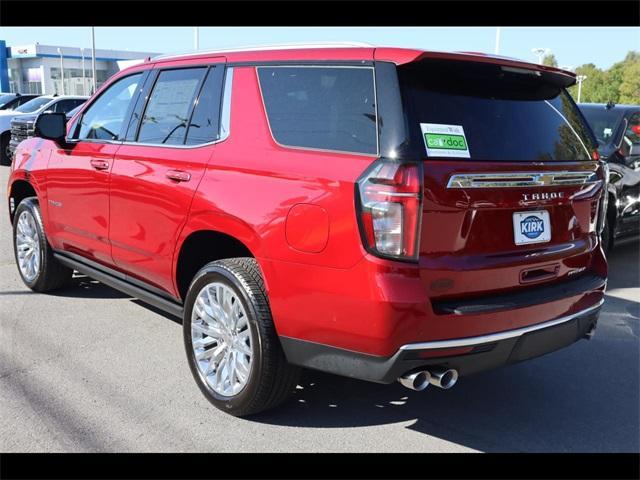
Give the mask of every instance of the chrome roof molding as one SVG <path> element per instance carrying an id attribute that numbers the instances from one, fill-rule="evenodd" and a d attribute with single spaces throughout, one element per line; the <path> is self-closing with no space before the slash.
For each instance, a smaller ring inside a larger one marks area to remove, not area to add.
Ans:
<path id="1" fill-rule="evenodd" d="M 455 174 L 450 177 L 446 188 L 501 188 L 524 187 L 531 187 L 583 185 L 590 184 L 597 182 L 598 180 L 595 172 L 587 171 L 574 172 L 566 171 L 561 171 L 557 172 L 520 172 L 498 173 L 475 173 Z"/>

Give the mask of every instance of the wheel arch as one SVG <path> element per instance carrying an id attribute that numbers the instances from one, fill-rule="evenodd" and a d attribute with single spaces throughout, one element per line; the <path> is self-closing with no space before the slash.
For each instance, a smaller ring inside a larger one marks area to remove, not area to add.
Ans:
<path id="1" fill-rule="evenodd" d="M 228 215 L 211 213 L 191 217 L 181 234 L 174 253 L 173 271 L 174 287 L 178 297 L 184 300 L 190 283 L 199 269 L 209 262 L 226 258 L 243 257 L 250 257 L 258 259 L 261 252 L 259 238 L 252 228 L 244 222 Z M 260 267 L 262 272 L 266 289 L 267 283 L 262 267 Z"/>
<path id="2" fill-rule="evenodd" d="M 26 198 L 31 197 L 37 197 L 40 201 L 40 196 L 37 187 L 33 185 L 30 181 L 25 178 L 15 178 L 10 185 L 8 197 L 9 207 L 9 213 L 11 224 L 13 221 L 15 211 L 20 202 Z"/>

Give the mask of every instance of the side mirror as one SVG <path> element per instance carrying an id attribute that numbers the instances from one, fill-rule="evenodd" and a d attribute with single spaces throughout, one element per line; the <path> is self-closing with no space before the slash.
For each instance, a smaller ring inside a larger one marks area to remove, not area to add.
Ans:
<path id="1" fill-rule="evenodd" d="M 64 113 L 41 113 L 38 117 L 35 124 L 35 136 L 55 141 L 57 143 L 61 143 L 64 141 L 66 134 L 66 117 Z"/>

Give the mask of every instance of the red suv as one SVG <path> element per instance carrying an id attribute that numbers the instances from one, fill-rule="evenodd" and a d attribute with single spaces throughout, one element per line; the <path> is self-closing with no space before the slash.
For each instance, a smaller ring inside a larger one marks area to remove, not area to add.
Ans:
<path id="1" fill-rule="evenodd" d="M 599 237 L 606 208 L 606 168 L 597 156 L 595 139 L 565 88 L 576 82 L 573 74 L 550 67 L 475 53 L 442 53 L 407 49 L 324 46 L 213 52 L 155 58 L 114 75 L 65 127 L 64 114 L 40 115 L 34 138 L 21 142 L 14 157 L 8 192 L 17 264 L 25 285 L 40 293 L 67 285 L 75 269 L 183 319 L 186 356 L 198 386 L 215 406 L 233 415 L 248 415 L 278 405 L 295 388 L 301 366 L 384 384 L 397 380 L 416 391 L 432 384 L 447 389 L 461 376 L 542 355 L 592 335 L 603 300 L 608 270 Z"/>

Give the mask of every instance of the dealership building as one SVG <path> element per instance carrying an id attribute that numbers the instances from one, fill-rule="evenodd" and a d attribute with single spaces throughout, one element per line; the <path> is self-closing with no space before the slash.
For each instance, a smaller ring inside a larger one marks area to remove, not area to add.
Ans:
<path id="1" fill-rule="evenodd" d="M 7 46 L 5 40 L 0 40 L 0 92 L 47 94 L 90 95 L 92 88 L 92 48 L 62 47 L 36 44 L 15 46 Z M 122 69 L 156 55 L 158 53 L 96 49 L 96 79 L 98 88 L 112 75 Z"/>

